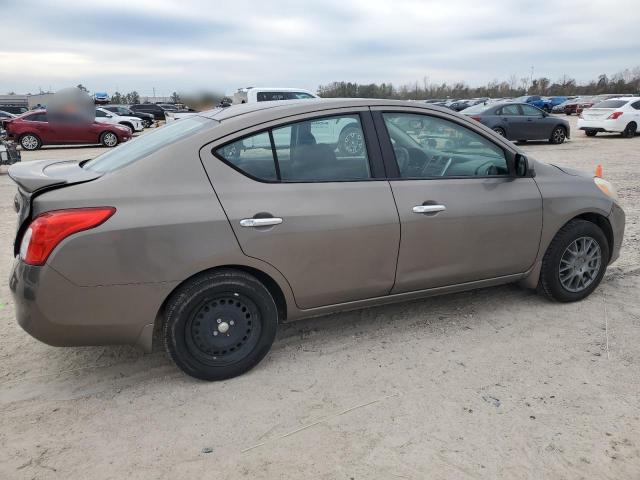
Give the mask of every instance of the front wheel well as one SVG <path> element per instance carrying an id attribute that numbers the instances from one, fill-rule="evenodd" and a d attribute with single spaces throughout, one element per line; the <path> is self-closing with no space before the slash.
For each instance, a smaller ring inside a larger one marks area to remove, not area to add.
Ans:
<path id="1" fill-rule="evenodd" d="M 597 225 L 603 232 L 607 240 L 609 248 L 609 255 L 611 256 L 613 252 L 614 246 L 613 230 L 609 221 L 606 217 L 600 214 L 596 213 L 588 212 L 589 213 L 584 213 L 577 216 L 572 219 L 580 219 L 588 221 Z"/>

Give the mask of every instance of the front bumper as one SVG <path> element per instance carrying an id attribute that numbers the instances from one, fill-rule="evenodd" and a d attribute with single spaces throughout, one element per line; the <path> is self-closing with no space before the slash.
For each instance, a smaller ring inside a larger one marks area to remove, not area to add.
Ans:
<path id="1" fill-rule="evenodd" d="M 121 344 L 137 345 L 149 352 L 151 345 L 150 334 L 162 304 L 175 286 L 173 282 L 154 284 L 138 284 L 85 287 L 75 285 L 48 265 L 40 266 L 28 265 L 15 257 L 9 284 L 14 300 L 17 320 L 20 326 L 33 337 L 51 346 L 75 346 Z"/>
<path id="2" fill-rule="evenodd" d="M 619 206 L 617 202 L 614 202 L 608 219 L 612 228 L 613 238 L 613 246 L 609 263 L 613 263 L 619 257 L 624 235 L 625 225 L 625 214 L 623 209 Z"/>

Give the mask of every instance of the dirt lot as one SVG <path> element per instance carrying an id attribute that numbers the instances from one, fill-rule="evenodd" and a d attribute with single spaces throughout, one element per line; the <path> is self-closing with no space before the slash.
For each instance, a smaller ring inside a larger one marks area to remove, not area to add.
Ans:
<path id="1" fill-rule="evenodd" d="M 284 326 L 269 357 L 247 375 L 220 383 L 204 383 L 185 376 L 172 365 L 161 350 L 147 356 L 129 347 L 56 349 L 39 343 L 17 327 L 6 282 L 0 288 L 0 479 L 89 478 L 99 479 L 268 478 L 368 479 L 640 479 L 640 137 L 599 136 L 591 139 L 577 132 L 566 145 L 528 144 L 524 148 L 538 159 L 591 171 L 602 162 L 605 176 L 616 184 L 627 215 L 627 232 L 621 258 L 609 270 L 601 287 L 586 301 L 568 305 L 552 304 L 530 291 L 508 286 L 343 314 Z M 0 177 L 0 235 L 4 246 L 0 261 L 1 276 L 8 279 L 15 220 L 12 203 L 15 187 L 5 175 Z M 48 149 L 24 154 L 24 161 L 40 158 L 88 158 L 103 151 L 99 148 Z"/>

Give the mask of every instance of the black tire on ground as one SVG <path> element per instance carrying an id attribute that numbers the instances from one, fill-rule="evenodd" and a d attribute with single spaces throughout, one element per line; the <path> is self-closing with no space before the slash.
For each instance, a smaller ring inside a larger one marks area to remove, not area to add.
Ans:
<path id="1" fill-rule="evenodd" d="M 597 130 L 585 130 L 585 135 L 591 137 L 595 137 L 597 134 L 598 133 Z"/>
<path id="2" fill-rule="evenodd" d="M 500 127 L 495 127 L 497 128 L 493 128 L 493 131 L 497 133 L 499 135 L 503 137 L 506 137 L 506 133 L 504 129 Z"/>
<path id="3" fill-rule="evenodd" d="M 609 247 L 608 242 L 602 230 L 595 224 L 586 220 L 576 219 L 568 223 L 559 230 L 549 246 L 543 259 L 541 272 L 538 287 L 538 291 L 550 299 L 562 302 L 571 302 L 583 299 L 592 293 L 599 284 L 603 277 L 609 261 Z M 590 274 L 580 274 L 584 284 L 581 289 L 578 282 L 574 289 L 569 289 L 561 279 L 561 274 L 571 277 L 572 272 L 578 272 L 584 267 L 587 271 L 591 267 L 594 271 Z M 575 247 L 574 242 L 582 243 L 585 251 L 583 256 L 573 254 L 572 249 L 580 253 L 580 247 Z M 600 259 L 596 266 L 595 260 L 587 261 L 594 252 L 599 252 Z"/>
<path id="4" fill-rule="evenodd" d="M 556 126 L 552 131 L 549 139 L 549 143 L 554 144 L 563 144 L 566 139 L 566 129 L 562 126 Z"/>
<path id="5" fill-rule="evenodd" d="M 151 126 L 152 122 L 150 120 L 146 119 L 144 119 L 143 121 L 142 119 L 143 128 L 149 128 Z"/>
<path id="6" fill-rule="evenodd" d="M 573 114 L 570 112 L 565 112 L 565 115 L 570 116 Z"/>
<path id="7" fill-rule="evenodd" d="M 632 138 L 635 136 L 637 128 L 637 124 L 635 122 L 631 122 L 624 128 L 626 129 L 622 132 L 622 136 L 626 138 Z"/>
<path id="8" fill-rule="evenodd" d="M 348 125 L 340 132 L 338 144 L 338 148 L 340 153 L 345 156 L 358 156 L 363 154 L 365 150 L 363 131 L 358 126 L 352 125 Z"/>
<path id="9" fill-rule="evenodd" d="M 100 143 L 104 146 L 109 148 L 114 147 L 119 143 L 119 140 L 116 134 L 110 131 L 104 131 L 100 136 Z"/>
<path id="10" fill-rule="evenodd" d="M 31 151 L 39 149 L 42 145 L 41 139 L 35 134 L 28 133 L 20 136 L 20 144 L 23 149 Z"/>
<path id="11" fill-rule="evenodd" d="M 268 352 L 275 338 L 278 320 L 278 311 L 274 300 L 268 289 L 252 275 L 236 270 L 223 270 L 198 276 L 181 286 L 172 294 L 167 303 L 163 333 L 166 351 L 177 366 L 189 375 L 202 380 L 223 380 L 243 374 L 259 363 Z"/>

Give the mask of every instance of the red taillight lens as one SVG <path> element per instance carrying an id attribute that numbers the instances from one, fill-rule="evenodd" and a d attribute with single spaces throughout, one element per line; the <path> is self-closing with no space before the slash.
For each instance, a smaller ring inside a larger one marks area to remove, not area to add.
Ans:
<path id="1" fill-rule="evenodd" d="M 471 116 L 470 118 L 479 122 L 481 121 L 481 117 L 479 116 Z"/>
<path id="2" fill-rule="evenodd" d="M 33 220 L 23 237 L 20 250 L 20 256 L 25 263 L 32 265 L 43 265 L 55 247 L 64 239 L 73 234 L 99 226 L 115 213 L 116 209 L 112 207 L 97 207 L 93 208 L 83 208 L 51 211 L 43 213 Z"/>
<path id="3" fill-rule="evenodd" d="M 621 112 L 617 111 L 619 112 L 614 112 L 607 118 L 609 119 L 613 119 L 613 120 L 617 119 L 621 116 L 622 116 L 624 112 Z"/>

